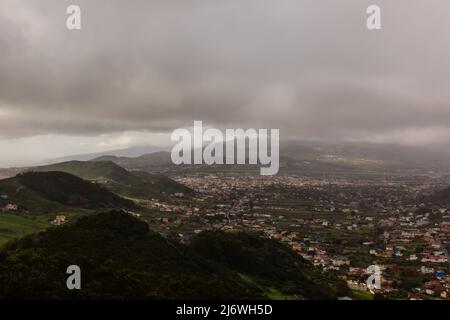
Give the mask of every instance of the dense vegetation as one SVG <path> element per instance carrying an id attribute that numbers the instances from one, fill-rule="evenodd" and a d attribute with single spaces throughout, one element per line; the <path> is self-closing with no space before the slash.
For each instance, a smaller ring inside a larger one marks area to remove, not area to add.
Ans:
<path id="1" fill-rule="evenodd" d="M 135 206 L 133 202 L 122 198 L 117 195 L 98 185 L 84 180 L 73 175 L 62 172 L 28 172 L 17 175 L 16 177 L 0 181 L 0 193 L 9 196 L 4 200 L 0 204 L 9 203 L 18 204 L 20 212 L 27 211 L 33 214 L 45 212 L 60 212 L 74 207 L 79 208 L 93 209 L 106 208 L 134 208 Z"/>
<path id="2" fill-rule="evenodd" d="M 339 283 L 336 278 L 332 278 L 330 274 L 322 274 L 315 270 L 311 266 L 288 247 L 276 241 L 259 237 L 255 237 L 243 232 L 206 231 L 198 235 L 193 241 L 191 245 L 196 252 L 209 259 L 224 265 L 229 268 L 251 277 L 267 287 L 273 287 L 284 295 L 299 295 L 314 299 L 328 299 L 336 294 L 328 283 Z"/>
<path id="3" fill-rule="evenodd" d="M 155 175 L 144 172 L 136 171 L 130 172 L 111 161 L 70 161 L 50 165 L 38 167 L 31 169 L 34 171 L 59 171 L 68 173 L 84 179 L 101 183 L 111 191 L 118 194 L 134 198 L 163 198 L 172 194 L 181 192 L 187 194 L 193 194 L 192 190 L 167 177 L 160 175 Z"/>
<path id="4" fill-rule="evenodd" d="M 8 243 L 0 252 L 0 298 L 59 299 L 91 299 L 95 298 L 116 299 L 255 299 L 280 297 L 282 292 L 293 294 L 298 293 L 307 298 L 335 298 L 334 290 L 325 283 L 322 275 L 316 277 L 311 266 L 299 258 L 291 251 L 276 242 L 242 234 L 214 233 L 204 233 L 194 240 L 192 247 L 162 238 L 159 234 L 149 231 L 147 224 L 121 211 L 111 211 L 80 218 L 77 222 L 36 234 Z M 66 287 L 66 267 L 73 264 L 80 265 L 82 272 L 82 289 L 70 291 Z"/>

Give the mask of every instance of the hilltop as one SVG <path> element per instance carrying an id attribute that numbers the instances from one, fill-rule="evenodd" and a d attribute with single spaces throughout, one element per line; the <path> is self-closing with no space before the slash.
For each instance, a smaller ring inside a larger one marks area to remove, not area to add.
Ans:
<path id="1" fill-rule="evenodd" d="M 258 237 L 242 232 L 204 231 L 192 240 L 191 246 L 196 252 L 209 259 L 223 265 L 244 275 L 249 275 L 259 283 L 267 288 L 271 288 L 268 295 L 276 295 L 275 291 L 287 295 L 298 295 L 311 299 L 325 299 L 336 294 L 329 284 L 338 282 L 329 275 L 313 269 L 311 264 L 307 262 L 290 248 L 279 242 L 262 237 Z M 345 295 L 351 295 L 347 291 Z"/>
<path id="2" fill-rule="evenodd" d="M 162 151 L 154 153 L 145 154 L 135 157 L 120 156 L 110 155 L 106 155 L 92 159 L 91 161 L 111 161 L 122 167 L 129 169 L 146 171 L 151 172 L 155 170 L 158 171 L 164 171 L 168 168 L 172 168 L 174 169 L 178 167 L 172 163 L 170 152 Z"/>
<path id="3" fill-rule="evenodd" d="M 192 190 L 165 176 L 136 171 L 130 172 L 111 161 L 69 161 L 60 163 L 37 167 L 32 168 L 33 171 L 38 171 L 42 172 L 51 171 L 59 171 L 68 173 L 103 185 L 111 191 L 120 195 L 135 198 L 164 198 L 176 193 L 193 194 Z"/>
<path id="4" fill-rule="evenodd" d="M 28 172 L 19 174 L 11 179 L 0 180 L 0 192 L 5 198 L 0 200 L 0 204 L 12 203 L 18 206 L 17 211 L 22 212 L 28 212 L 34 214 L 56 212 L 66 210 L 70 208 L 95 209 L 104 208 L 134 208 L 135 206 L 132 201 L 126 200 L 116 195 L 102 187 L 73 175 L 67 173 L 54 171 L 50 172 Z"/>
<path id="5" fill-rule="evenodd" d="M 448 171 L 450 155 L 448 151 L 437 149 L 433 147 L 418 147 L 395 144 L 353 142 L 330 143 L 319 141 L 284 140 L 280 142 L 280 172 L 295 173 L 363 173 L 412 173 L 434 171 Z M 211 166 L 203 165 L 174 165 L 171 160 L 170 152 L 163 151 L 135 156 L 131 153 L 127 156 L 125 150 L 120 155 L 113 153 L 92 159 L 95 161 L 111 161 L 129 170 L 139 170 L 164 173 L 199 171 L 215 172 L 232 171 L 245 171 L 254 172 L 258 171 L 259 166 L 251 165 L 240 166 L 228 165 L 215 165 Z"/>
<path id="6" fill-rule="evenodd" d="M 312 266 L 288 249 L 273 241 L 248 235 L 229 235 L 222 232 L 200 235 L 191 247 L 174 241 L 165 239 L 150 230 L 147 224 L 121 211 L 110 211 L 84 217 L 71 224 L 41 232 L 7 244 L 0 252 L 0 298 L 83 299 L 258 299 L 296 297 L 330 299 L 336 298 L 334 287 L 338 280 L 316 273 Z M 73 264 L 80 266 L 82 273 L 82 290 L 66 290 L 66 267 Z M 210 246 L 215 252 L 204 251 Z M 240 260 L 246 252 L 251 254 Z M 288 273 L 291 279 L 285 278 Z"/>
<path id="7" fill-rule="evenodd" d="M 280 173 L 320 174 L 327 173 L 338 173 L 342 174 L 351 173 L 425 173 L 431 171 L 441 172 L 449 170 L 450 153 L 444 148 L 438 148 L 431 146 L 409 146 L 398 144 L 390 144 L 363 142 L 331 142 L 300 140 L 281 140 L 280 145 Z M 211 166 L 203 165 L 176 165 L 171 162 L 171 152 L 159 150 L 150 146 L 139 147 L 92 154 L 88 154 L 56 159 L 51 162 L 71 163 L 75 160 L 83 160 L 83 162 L 112 162 L 132 172 L 137 170 L 152 173 L 170 174 L 182 172 L 196 172 L 200 171 L 211 172 L 243 171 L 254 172 L 260 171 L 258 165 L 215 165 Z M 12 176 L 25 168 L 0 169 L 0 177 Z"/>

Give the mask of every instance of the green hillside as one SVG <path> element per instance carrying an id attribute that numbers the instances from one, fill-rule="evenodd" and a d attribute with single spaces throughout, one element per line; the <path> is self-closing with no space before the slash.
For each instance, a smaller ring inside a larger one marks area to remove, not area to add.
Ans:
<path id="1" fill-rule="evenodd" d="M 103 185 L 113 192 L 125 196 L 135 198 L 164 198 L 175 193 L 193 194 L 192 190 L 182 185 L 167 177 L 160 175 L 154 175 L 144 172 L 135 171 L 130 172 L 110 161 L 70 161 L 49 165 L 32 168 L 33 171 L 59 171 L 72 174 L 84 179 L 90 180 Z"/>
<path id="2" fill-rule="evenodd" d="M 27 217 L 11 214 L 2 213 L 0 216 L 0 246 L 12 239 L 20 238 L 28 234 L 43 230 L 50 226 L 49 219 L 44 216 L 27 216 Z"/>
<path id="3" fill-rule="evenodd" d="M 95 184 L 70 174 L 62 172 L 27 172 L 5 180 L 0 180 L 0 195 L 6 196 L 6 199 L 0 199 L 0 205 L 3 206 L 10 203 L 18 206 L 18 212 L 24 213 L 35 214 L 58 212 L 73 208 L 88 209 L 111 208 L 135 208 L 133 202 L 126 200 Z"/>
<path id="4" fill-rule="evenodd" d="M 206 231 L 198 235 L 192 242 L 191 246 L 198 253 L 205 257 L 240 273 L 246 278 L 250 277 L 266 288 L 269 296 L 277 296 L 286 297 L 299 295 L 313 299 L 325 299 L 336 295 L 328 283 L 337 283 L 336 278 L 332 278 L 327 274 L 322 274 L 312 269 L 310 264 L 305 261 L 288 247 L 276 241 L 264 238 L 260 238 L 241 232 Z"/>
<path id="5" fill-rule="evenodd" d="M 66 209 L 64 205 L 43 197 L 36 192 L 27 187 L 22 184 L 17 175 L 16 177 L 0 180 L 0 194 L 6 196 L 6 199 L 0 199 L 0 206 L 3 207 L 9 203 L 19 205 L 18 212 L 23 213 L 38 214 L 50 212 L 57 212 Z"/>
<path id="6" fill-rule="evenodd" d="M 336 298 L 332 288 L 334 280 L 330 280 L 331 286 L 326 283 L 315 283 L 310 279 L 314 272 L 311 265 L 300 259 L 287 249 L 270 240 L 263 240 L 250 236 L 238 236 L 234 238 L 222 233 L 201 235 L 196 239 L 192 247 L 168 240 L 149 230 L 147 224 L 121 211 L 111 211 L 81 218 L 77 222 L 26 237 L 20 240 L 8 243 L 0 252 L 0 298 L 39 299 L 255 299 L 262 299 L 286 297 L 287 292 L 291 298 L 296 292 L 306 297 Z M 82 289 L 70 291 L 66 287 L 66 267 L 73 264 L 80 266 L 82 273 Z M 283 275 L 278 273 L 284 267 L 301 274 L 289 283 L 283 280 Z M 210 245 L 221 253 L 215 257 L 203 250 Z M 240 259 L 243 252 L 253 252 L 245 260 L 244 264 L 233 259 Z M 223 250 L 219 249 L 230 239 L 232 243 L 229 249 Z M 265 260 L 263 273 L 256 270 Z M 243 266 L 253 263 L 255 267 L 250 268 Z M 203 242 L 213 240 L 212 245 Z M 275 272 L 276 276 L 270 276 L 271 271 Z"/>

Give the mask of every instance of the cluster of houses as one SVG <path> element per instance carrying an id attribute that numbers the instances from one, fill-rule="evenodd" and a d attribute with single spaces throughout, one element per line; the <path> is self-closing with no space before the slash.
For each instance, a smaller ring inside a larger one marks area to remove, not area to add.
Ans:
<path id="1" fill-rule="evenodd" d="M 58 226 L 63 224 L 67 222 L 66 216 L 61 214 L 58 215 L 57 214 L 51 223 L 53 225 L 54 225 Z"/>
<path id="2" fill-rule="evenodd" d="M 153 207 L 166 214 L 158 221 L 161 229 L 165 231 L 185 219 L 189 225 L 195 226 L 192 231 L 198 234 L 201 230 L 218 229 L 242 229 L 261 232 L 268 237 L 284 242 L 304 258 L 316 266 L 336 273 L 347 281 L 350 288 L 368 290 L 361 277 L 365 275 L 365 269 L 356 267 L 349 257 L 355 254 L 364 255 L 373 262 L 385 261 L 394 266 L 417 266 L 416 271 L 429 279 L 415 292 L 440 297 L 448 297 L 448 277 L 436 278 L 435 269 L 448 271 L 448 255 L 443 248 L 448 247 L 450 239 L 450 219 L 445 220 L 445 215 L 450 213 L 450 209 L 445 207 L 436 207 L 426 211 L 424 206 L 415 204 L 415 196 L 420 193 L 429 186 L 398 182 L 374 184 L 372 180 L 355 182 L 338 177 L 333 184 L 326 179 L 290 176 L 271 177 L 269 180 L 259 176 L 223 176 L 219 174 L 181 176 L 178 181 L 201 193 L 204 206 L 199 201 L 196 205 L 151 203 Z M 357 233 L 376 229 L 387 230 L 377 239 L 370 237 L 356 245 L 351 243 L 337 251 L 333 249 L 333 245 L 315 237 L 308 233 L 308 237 L 300 235 L 297 231 L 304 227 L 315 230 L 314 234 L 320 234 L 322 230 L 336 230 L 343 233 Z M 309 211 L 321 213 L 317 217 L 294 219 L 288 213 L 299 209 L 290 206 L 276 207 L 277 199 L 300 199 L 311 203 Z M 398 279 L 389 279 L 381 277 L 383 292 L 395 291 Z M 183 232 L 179 236 L 184 240 L 187 235 Z M 182 219 L 171 215 L 181 213 Z M 331 218 L 325 218 L 324 212 Z M 275 213 L 279 208 L 280 214 Z M 438 236 L 442 242 L 437 241 Z"/>
<path id="3" fill-rule="evenodd" d="M 19 210 L 18 205 L 10 203 L 6 204 L 5 206 L 1 207 L 1 211 L 4 212 L 14 212 Z"/>
<path id="4" fill-rule="evenodd" d="M 0 207 L 1 212 L 11 212 L 18 211 L 19 209 L 18 205 L 17 205 L 13 203 L 9 203 L 7 202 L 7 203 Z M 6 201 L 9 199 L 9 196 L 5 194 L 1 194 L 0 196 L 0 200 L 4 200 L 2 202 Z"/>

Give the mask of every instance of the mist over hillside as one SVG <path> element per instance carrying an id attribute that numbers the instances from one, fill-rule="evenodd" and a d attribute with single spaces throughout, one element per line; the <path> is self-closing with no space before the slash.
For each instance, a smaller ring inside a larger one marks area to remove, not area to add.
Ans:
<path id="1" fill-rule="evenodd" d="M 338 143 L 311 141 L 289 140 L 280 141 L 280 156 L 281 172 L 288 171 L 309 172 L 307 171 L 324 172 L 366 171 L 385 172 L 409 172 L 450 171 L 450 151 L 445 148 L 439 148 L 435 146 L 408 146 L 396 144 L 389 144 L 354 142 Z M 95 161 L 111 161 L 128 169 L 162 172 L 181 170 L 188 170 L 192 166 L 186 165 L 176 166 L 172 163 L 169 150 L 133 156 L 135 149 L 130 150 L 124 149 L 119 152 L 115 152 L 91 159 Z M 216 166 L 208 169 L 213 171 L 227 170 L 226 166 Z M 245 166 L 249 170 L 254 170 L 253 166 Z M 139 150 L 145 150 L 144 146 Z"/>

